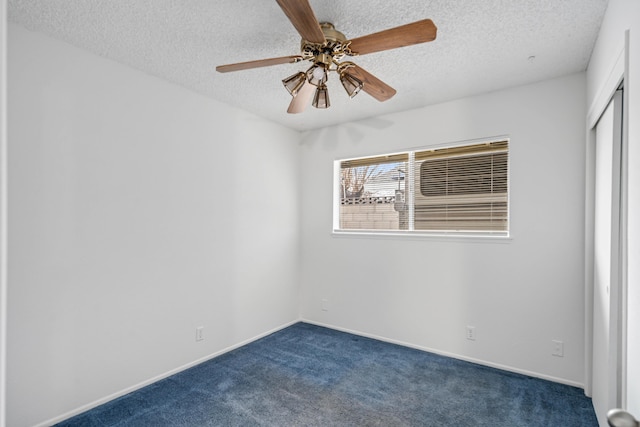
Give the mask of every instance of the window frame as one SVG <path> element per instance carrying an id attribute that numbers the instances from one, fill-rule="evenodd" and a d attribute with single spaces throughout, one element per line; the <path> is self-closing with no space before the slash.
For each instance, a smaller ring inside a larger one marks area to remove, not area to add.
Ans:
<path id="1" fill-rule="evenodd" d="M 338 158 L 334 160 L 333 189 L 333 204 L 332 235 L 337 237 L 390 238 L 424 238 L 432 240 L 453 241 L 465 241 L 480 242 L 484 241 L 497 242 L 504 242 L 512 240 L 511 205 L 511 137 L 501 136 L 421 146 L 392 152 L 376 153 L 358 157 Z M 507 224 L 507 230 L 444 230 L 440 231 L 432 230 L 388 230 L 366 229 L 340 229 L 340 213 L 341 197 L 339 191 L 339 187 L 342 162 L 385 156 L 395 156 L 407 153 L 409 157 L 411 176 L 407 172 L 406 179 L 412 184 L 404 201 L 409 204 L 410 227 L 414 227 L 415 191 L 420 191 L 414 188 L 415 175 L 420 173 L 418 166 L 414 172 L 415 153 L 422 151 L 444 149 L 488 143 L 502 142 L 506 141 L 508 146 L 507 151 L 507 190 L 506 194 L 507 212 L 506 216 Z"/>

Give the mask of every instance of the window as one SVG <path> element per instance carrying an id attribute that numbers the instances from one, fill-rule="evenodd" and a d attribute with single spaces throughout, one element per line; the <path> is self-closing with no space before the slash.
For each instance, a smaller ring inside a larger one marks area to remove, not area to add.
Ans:
<path id="1" fill-rule="evenodd" d="M 338 219 L 335 223 L 337 231 L 398 231 L 410 233 L 443 234 L 441 233 L 508 235 L 508 139 L 461 145 L 444 148 L 426 149 L 386 155 L 338 161 L 339 170 L 338 189 Z"/>
<path id="2" fill-rule="evenodd" d="M 349 160 L 340 162 L 339 196 L 340 200 L 340 229 L 347 230 L 408 230 L 408 220 L 403 202 L 409 157 L 408 153 L 381 156 Z"/>

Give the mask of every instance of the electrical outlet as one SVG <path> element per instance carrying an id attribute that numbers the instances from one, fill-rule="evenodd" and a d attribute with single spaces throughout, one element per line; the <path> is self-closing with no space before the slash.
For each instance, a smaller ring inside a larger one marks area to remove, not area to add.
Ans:
<path id="1" fill-rule="evenodd" d="M 564 356 L 564 345 L 563 341 L 556 340 L 552 340 L 553 347 L 552 354 L 553 356 L 562 357 Z"/>
<path id="2" fill-rule="evenodd" d="M 195 336 L 196 341 L 200 341 L 204 340 L 203 331 L 203 326 L 201 326 L 196 328 L 196 338 Z"/>
<path id="3" fill-rule="evenodd" d="M 466 329 L 466 338 L 469 340 L 476 340 L 475 326 L 467 326 Z"/>
<path id="4" fill-rule="evenodd" d="M 325 311 L 329 311 L 329 301 L 326 299 L 322 299 L 321 302 L 321 310 L 327 312 Z"/>

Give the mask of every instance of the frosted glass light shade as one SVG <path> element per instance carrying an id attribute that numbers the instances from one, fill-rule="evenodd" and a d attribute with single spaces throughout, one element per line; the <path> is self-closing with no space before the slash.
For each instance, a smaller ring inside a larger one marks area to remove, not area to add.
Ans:
<path id="1" fill-rule="evenodd" d="M 346 72 L 345 72 L 340 75 L 340 79 L 343 86 L 350 97 L 352 98 L 359 93 L 363 86 L 363 82 L 354 76 Z"/>
<path id="2" fill-rule="evenodd" d="M 316 86 L 320 86 L 325 84 L 327 80 L 327 72 L 324 65 L 313 65 L 307 72 L 307 76 L 309 83 L 310 83 Z"/>
<path id="3" fill-rule="evenodd" d="M 323 84 L 317 87 L 312 105 L 316 108 L 323 109 L 330 107 L 330 103 L 328 93 L 327 87 Z"/>
<path id="4" fill-rule="evenodd" d="M 282 80 L 283 84 L 288 91 L 292 96 L 296 96 L 298 92 L 303 85 L 306 79 L 305 73 L 299 72 Z"/>

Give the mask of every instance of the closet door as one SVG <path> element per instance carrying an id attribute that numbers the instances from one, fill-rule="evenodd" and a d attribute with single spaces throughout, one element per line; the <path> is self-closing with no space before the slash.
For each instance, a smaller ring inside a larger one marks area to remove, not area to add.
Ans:
<path id="1" fill-rule="evenodd" d="M 595 171 L 595 182 L 593 304 L 592 395 L 593 403 L 600 426 L 607 427 L 606 415 L 609 409 L 619 407 L 621 403 L 621 382 L 620 378 L 621 358 L 621 324 L 620 320 L 621 268 L 620 231 L 621 195 L 622 99 L 622 91 L 618 90 L 596 124 Z"/>

